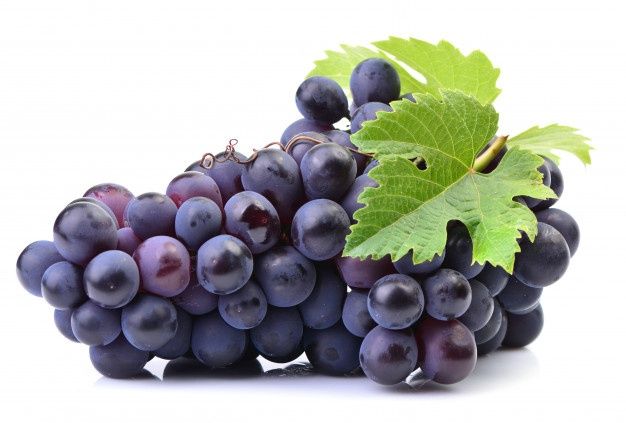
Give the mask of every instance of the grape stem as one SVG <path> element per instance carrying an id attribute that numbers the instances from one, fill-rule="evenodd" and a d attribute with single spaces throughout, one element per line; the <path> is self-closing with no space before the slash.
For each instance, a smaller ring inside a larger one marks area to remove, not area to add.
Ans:
<path id="1" fill-rule="evenodd" d="M 476 159 L 472 168 L 473 172 L 480 172 L 486 168 L 498 154 L 505 144 L 508 139 L 508 134 L 503 136 L 498 136 L 494 142 L 479 156 Z"/>

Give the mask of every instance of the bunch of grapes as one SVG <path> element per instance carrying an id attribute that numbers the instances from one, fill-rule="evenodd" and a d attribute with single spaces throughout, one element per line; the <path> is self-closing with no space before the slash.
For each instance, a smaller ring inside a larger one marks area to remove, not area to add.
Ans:
<path id="1" fill-rule="evenodd" d="M 519 199 L 534 210 L 540 223 L 535 241 L 522 240 L 513 276 L 498 268 L 472 263 L 472 241 L 464 225 L 451 222 L 444 254 L 414 265 L 410 253 L 397 261 L 343 257 L 342 252 L 362 191 L 378 185 L 367 174 L 377 163 L 350 143 L 350 132 L 333 128 L 341 119 L 349 119 L 352 134 L 380 111 L 390 111 L 389 102 L 400 99 L 400 80 L 394 68 L 382 59 L 367 59 L 354 68 L 350 83 L 354 103 L 350 107 L 344 92 L 335 81 L 322 77 L 307 78 L 296 91 L 296 104 L 304 118 L 291 124 L 282 135 L 280 148 L 263 148 L 247 158 L 230 147 L 224 152 L 194 163 L 169 183 L 164 194 L 152 192 L 136 196 L 118 184 L 98 184 L 65 207 L 54 222 L 53 241 L 37 241 L 26 247 L 17 260 L 18 277 L 26 290 L 45 299 L 54 309 L 54 320 L 60 332 L 70 340 L 88 345 L 91 361 L 98 371 L 111 378 L 135 377 L 153 356 L 165 359 L 192 358 L 213 369 L 234 366 L 261 357 L 282 364 L 306 354 L 315 371 L 332 375 L 355 374 L 360 368 L 368 378 L 385 385 L 401 383 L 417 370 L 423 379 L 445 384 L 461 381 L 472 372 L 478 356 L 502 347 L 522 347 L 533 341 L 542 330 L 543 314 L 539 302 L 542 289 L 562 277 L 579 243 L 578 225 L 567 213 L 551 207 L 556 200 Z M 545 181 L 560 197 L 564 181 L 557 165 L 547 158 L 541 168 Z M 494 170 L 503 151 L 485 171 Z"/>

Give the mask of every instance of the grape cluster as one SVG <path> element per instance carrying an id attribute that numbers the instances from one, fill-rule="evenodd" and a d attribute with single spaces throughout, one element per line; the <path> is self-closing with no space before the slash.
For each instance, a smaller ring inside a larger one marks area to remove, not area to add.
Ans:
<path id="1" fill-rule="evenodd" d="M 343 118 L 350 119 L 353 133 L 380 111 L 390 111 L 389 102 L 400 99 L 400 80 L 394 68 L 382 59 L 366 59 L 355 68 L 350 81 L 353 105 L 335 81 L 322 77 L 307 78 L 296 91 L 296 105 L 304 117 L 290 125 L 281 137 L 282 148 L 263 148 L 247 158 L 231 149 L 214 157 L 210 167 L 198 160 L 170 182 L 164 194 L 152 192 L 134 196 L 128 189 L 116 184 L 98 184 L 65 207 L 54 222 L 53 241 L 36 241 L 20 254 L 16 267 L 21 284 L 32 294 L 43 297 L 54 309 L 54 322 L 67 339 L 89 345 L 92 365 L 105 376 L 120 378 L 136 376 L 154 355 L 163 359 L 192 358 L 215 370 L 262 357 L 282 364 L 305 354 L 315 370 L 332 375 L 353 374 L 360 369 L 372 380 L 389 386 L 403 381 L 418 368 L 426 379 L 445 384 L 461 381 L 472 372 L 478 356 L 502 347 L 522 347 L 533 341 L 542 329 L 543 315 L 539 301 L 543 288 L 561 278 L 578 246 L 579 232 L 575 221 L 567 213 L 551 207 L 556 200 L 517 199 L 535 210 L 539 224 L 535 242 L 522 238 L 513 276 L 494 266 L 472 263 L 472 241 L 464 225 L 451 222 L 444 254 L 414 265 L 411 252 L 397 261 L 342 257 L 342 251 L 363 191 L 378 184 L 367 173 L 377 164 L 351 144 L 349 132 L 333 128 Z M 541 169 L 545 181 L 560 197 L 564 180 L 556 164 L 547 158 Z M 502 154 L 485 171 L 493 170 Z M 409 93 L 404 101 L 416 101 Z"/>

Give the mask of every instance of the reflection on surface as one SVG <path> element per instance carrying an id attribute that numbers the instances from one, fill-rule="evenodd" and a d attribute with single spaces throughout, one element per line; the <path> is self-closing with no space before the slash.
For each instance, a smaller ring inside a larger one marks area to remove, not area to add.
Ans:
<path id="1" fill-rule="evenodd" d="M 205 379 L 244 379 L 261 376 L 263 375 L 263 368 L 257 360 L 251 360 L 232 367 L 221 369 L 211 369 L 205 366 L 197 360 L 186 358 L 181 358 L 169 361 L 165 366 L 163 370 L 162 379 L 165 382 L 172 380 Z"/>

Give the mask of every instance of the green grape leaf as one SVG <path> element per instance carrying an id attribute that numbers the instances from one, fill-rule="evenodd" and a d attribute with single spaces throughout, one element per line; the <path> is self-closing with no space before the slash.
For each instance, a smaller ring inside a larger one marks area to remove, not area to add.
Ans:
<path id="1" fill-rule="evenodd" d="M 578 129 L 557 124 L 553 124 L 545 127 L 535 126 L 509 139 L 506 145 L 515 146 L 549 158 L 553 160 L 558 164 L 560 157 L 553 152 L 556 150 L 568 152 L 574 155 L 585 164 L 591 164 L 590 152 L 593 148 L 589 145 L 590 139 L 578 133 Z"/>
<path id="2" fill-rule="evenodd" d="M 442 90 L 440 99 L 428 94 L 416 95 L 416 104 L 406 100 L 392 103 L 393 111 L 379 114 L 376 120 L 367 122 L 352 138 L 353 143 L 365 151 L 372 151 L 381 162 L 368 173 L 380 185 L 376 188 L 365 188 L 358 201 L 366 205 L 355 213 L 356 224 L 352 226 L 343 253 L 348 256 L 379 259 L 388 254 L 396 261 L 412 249 L 415 264 L 431 259 L 436 254 L 442 254 L 445 247 L 447 223 L 456 219 L 466 225 L 473 241 L 473 259 L 479 263 L 489 262 L 512 273 L 515 254 L 520 249 L 517 240 L 524 231 L 532 241 L 536 235 L 537 223 L 535 216 L 527 207 L 514 201 L 514 197 L 523 195 L 541 199 L 555 197 L 554 193 L 542 183 L 542 176 L 536 169 L 543 162 L 540 156 L 518 148 L 509 149 L 496 169 L 488 174 L 478 172 L 473 168 L 476 157 L 496 132 L 498 116 L 492 106 L 480 104 L 478 100 L 461 92 Z M 411 159 L 418 156 L 425 162 L 426 170 L 420 170 Z"/>
<path id="3" fill-rule="evenodd" d="M 390 37 L 389 39 L 372 43 L 375 49 L 342 45 L 340 52 L 326 51 L 327 58 L 315 62 L 315 67 L 308 76 L 325 76 L 337 81 L 344 89 L 348 90 L 350 76 L 355 66 L 366 58 L 379 57 L 389 61 L 400 74 L 402 93 L 429 93 L 438 97 L 441 89 L 454 89 L 476 97 L 481 103 L 486 104 L 493 102 L 499 94 L 501 90 L 495 86 L 500 72 L 481 51 L 474 51 L 466 56 L 446 40 L 435 45 L 421 40 Z M 423 82 L 413 76 L 410 71 L 421 76 Z"/>

